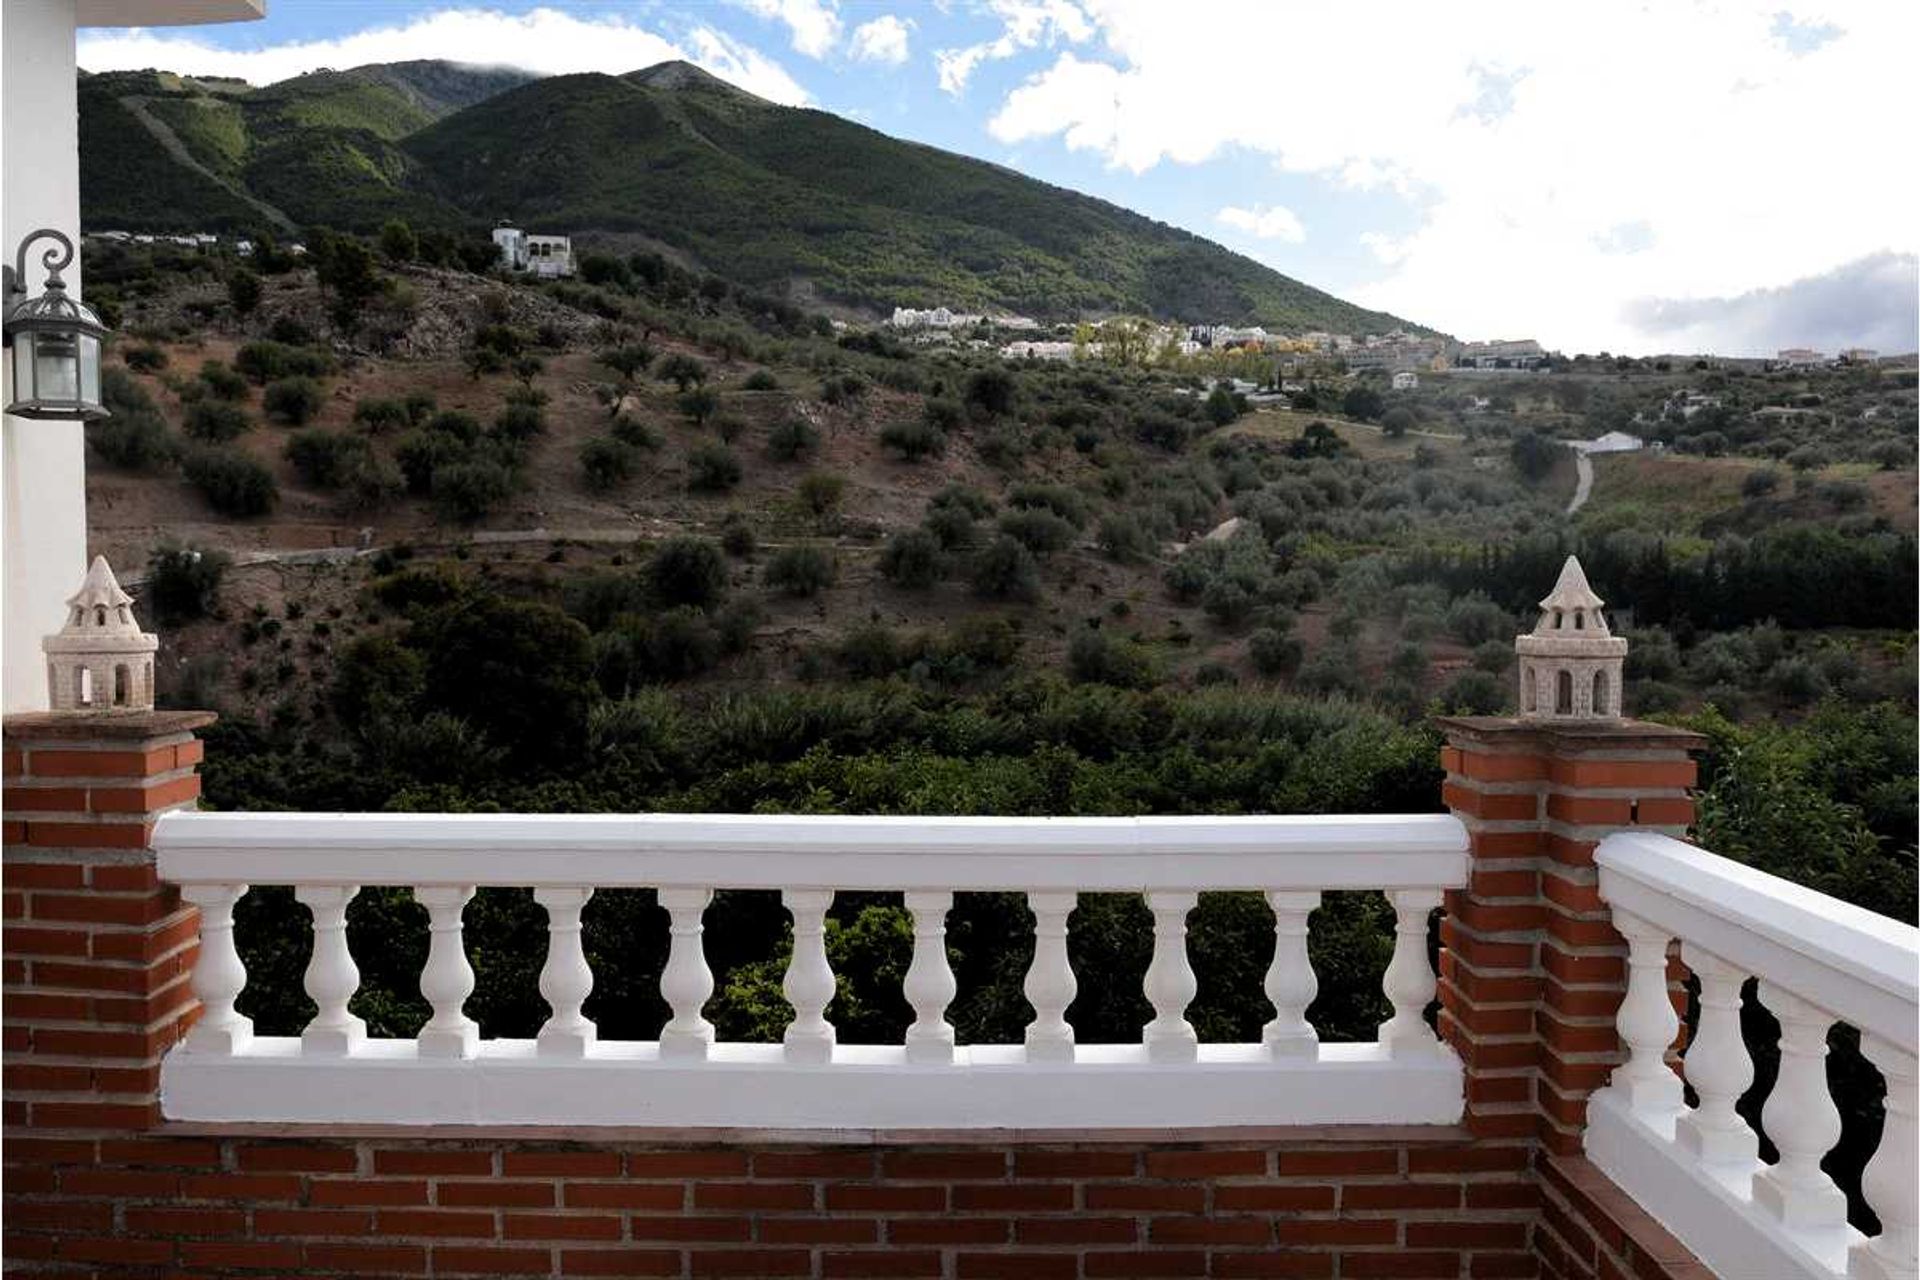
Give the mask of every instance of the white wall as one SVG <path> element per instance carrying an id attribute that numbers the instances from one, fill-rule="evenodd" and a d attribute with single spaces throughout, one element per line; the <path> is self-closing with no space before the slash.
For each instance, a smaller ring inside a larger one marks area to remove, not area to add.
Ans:
<path id="1" fill-rule="evenodd" d="M 0 683 L 6 713 L 45 709 L 48 695 L 39 645 L 41 637 L 60 628 L 65 598 L 82 582 L 87 562 L 83 435 L 78 422 L 29 421 L 7 415 L 0 438 L 0 541 L 4 554 L 4 673 Z M 0 251 L 10 263 L 23 235 L 40 227 L 53 227 L 78 239 L 79 220 L 74 0 L 3 0 L 0 4 L 0 47 L 4 52 L 4 75 L 0 79 L 0 120 L 4 127 L 4 173 L 0 175 Z M 35 254 L 28 264 L 27 287 L 37 293 L 42 277 Z M 65 274 L 70 291 L 79 292 L 78 262 Z M 10 375 L 3 390 L 12 400 Z"/>

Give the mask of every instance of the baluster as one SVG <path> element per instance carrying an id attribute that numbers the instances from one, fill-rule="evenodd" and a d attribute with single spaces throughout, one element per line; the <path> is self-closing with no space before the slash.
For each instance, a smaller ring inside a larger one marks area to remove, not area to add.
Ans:
<path id="1" fill-rule="evenodd" d="M 826 954 L 824 934 L 825 915 L 835 897 L 832 891 L 785 890 L 781 897 L 793 920 L 793 950 L 783 982 L 783 991 L 794 1010 L 794 1018 L 784 1032 L 785 1057 L 789 1062 L 831 1063 L 836 1041 L 836 1030 L 823 1014 L 836 992 L 836 982 Z"/>
<path id="2" fill-rule="evenodd" d="M 913 919 L 914 947 L 911 961 L 903 983 L 904 993 L 917 1017 L 906 1033 L 905 1046 L 907 1061 L 921 1063 L 950 1063 L 954 1057 L 955 1029 L 944 1019 L 944 1010 L 956 994 L 957 985 L 949 964 L 945 943 L 945 918 L 952 905 L 951 892 L 906 892 L 903 900 Z"/>
<path id="3" fill-rule="evenodd" d="M 1077 982 L 1069 961 L 1067 946 L 1067 918 L 1077 905 L 1077 893 L 1028 893 L 1027 903 L 1035 918 L 1033 959 L 1022 988 L 1036 1015 L 1025 1029 L 1026 1058 L 1030 1061 L 1073 1062 L 1075 1054 L 1073 1029 L 1064 1017 L 1077 992 Z"/>
<path id="4" fill-rule="evenodd" d="M 1276 1015 L 1264 1028 L 1263 1038 L 1270 1055 L 1277 1057 L 1316 1056 L 1318 1035 L 1304 1015 L 1317 994 L 1317 979 L 1311 964 L 1308 949 L 1309 916 L 1322 903 L 1319 891 L 1273 891 L 1266 896 L 1275 914 L 1275 952 L 1265 980 L 1265 993 L 1275 1007 Z"/>
<path id="5" fill-rule="evenodd" d="M 238 1013 L 234 1003 L 247 984 L 247 972 L 234 943 L 232 913 L 236 901 L 247 892 L 247 884 L 195 884 L 181 887 L 181 897 L 201 909 L 199 952 L 190 979 L 193 992 L 203 1005 L 203 1013 L 186 1037 L 185 1047 L 195 1053 L 230 1056 L 243 1051 L 252 1039 L 252 1020 Z"/>
<path id="6" fill-rule="evenodd" d="M 549 1005 L 552 1013 L 536 1035 L 536 1054 L 542 1057 L 583 1058 L 598 1036 L 596 1026 L 585 1017 L 582 1006 L 593 988 L 593 975 L 584 952 L 580 914 L 595 891 L 590 887 L 536 887 L 533 899 L 547 912 L 549 923 L 549 949 L 539 977 L 539 992 Z"/>
<path id="7" fill-rule="evenodd" d="M 1780 1152 L 1779 1162 L 1754 1174 L 1751 1194 L 1756 1205 L 1788 1227 L 1800 1229 L 1834 1226 L 1846 1221 L 1846 1197 L 1820 1167 L 1820 1161 L 1842 1135 L 1841 1119 L 1829 1093 L 1826 1067 L 1827 1033 L 1834 1019 L 1817 1006 L 1769 983 L 1761 983 L 1760 997 L 1780 1022 L 1778 1078 L 1762 1109 L 1761 1124 Z"/>
<path id="8" fill-rule="evenodd" d="M 1678 1117 L 1675 1134 L 1680 1147 L 1707 1165 L 1750 1166 L 1757 1162 L 1757 1136 L 1734 1108 L 1753 1081 L 1754 1070 L 1741 1033 L 1741 987 L 1746 974 L 1691 942 L 1682 942 L 1682 958 L 1700 982 L 1698 1029 L 1685 1055 L 1686 1080 L 1700 1097 L 1699 1107 Z"/>
<path id="9" fill-rule="evenodd" d="M 428 956 L 420 978 L 420 991 L 434 1011 L 431 1018 L 418 1035 L 418 1055 L 423 1058 L 469 1058 L 477 1054 L 478 1026 L 464 1014 L 463 1005 L 474 989 L 474 973 L 463 950 L 462 913 L 476 891 L 473 886 L 416 886 L 414 896 L 429 912 L 430 943 Z"/>
<path id="10" fill-rule="evenodd" d="M 661 1057 L 705 1058 L 714 1037 L 714 1028 L 702 1013 L 715 985 L 703 951 L 703 913 L 713 898 L 711 889 L 660 889 L 657 899 L 670 915 L 670 953 L 660 981 L 661 994 L 670 1006 L 673 1016 L 660 1033 L 659 1050 Z"/>
<path id="11" fill-rule="evenodd" d="M 1630 914 L 1615 911 L 1612 924 L 1629 944 L 1627 990 L 1616 1015 L 1616 1031 L 1629 1050 L 1628 1060 L 1613 1070 L 1608 1087 L 1621 1095 L 1633 1111 L 1645 1118 L 1664 1121 L 1684 1108 L 1683 1085 L 1664 1059 L 1679 1033 L 1680 1021 L 1673 1007 L 1667 979 L 1667 950 L 1670 937 L 1666 932 Z"/>
<path id="12" fill-rule="evenodd" d="M 348 1010 L 349 1002 L 358 989 L 360 974 L 352 958 L 346 936 L 346 911 L 358 891 L 358 886 L 302 886 L 295 887 L 296 900 L 309 908 L 313 922 L 313 950 L 305 974 L 305 990 L 318 1006 L 318 1013 L 302 1033 L 302 1053 L 335 1057 L 349 1054 L 365 1040 L 365 1022 Z"/>
<path id="13" fill-rule="evenodd" d="M 1920 1131 L 1916 1127 L 1916 1088 L 1920 1083 L 1915 1054 L 1876 1036 L 1862 1035 L 1862 1052 L 1881 1072 L 1886 1082 L 1885 1121 L 1879 1145 L 1862 1174 L 1863 1196 L 1882 1221 L 1881 1234 L 1851 1247 L 1848 1276 L 1855 1280 L 1912 1280 L 1920 1270 L 1920 1224 L 1916 1214 L 1915 1187 L 1920 1184 Z"/>
<path id="14" fill-rule="evenodd" d="M 1440 1052 L 1439 1040 L 1425 1018 L 1425 1009 L 1434 997 L 1438 985 L 1428 955 L 1428 922 L 1431 911 L 1440 905 L 1441 893 L 1436 889 L 1398 889 L 1387 893 L 1396 911 L 1395 949 L 1383 978 L 1383 991 L 1395 1010 L 1391 1019 L 1379 1027 L 1378 1039 L 1392 1057 L 1415 1056 Z"/>
<path id="15" fill-rule="evenodd" d="M 1144 990 L 1157 1015 L 1142 1031 L 1150 1062 L 1191 1062 L 1197 1058 L 1197 1033 L 1183 1013 L 1197 992 L 1197 979 L 1189 963 L 1186 947 L 1186 916 L 1197 904 L 1197 893 L 1160 891 L 1145 894 L 1154 918 L 1155 947 L 1144 980 Z"/>

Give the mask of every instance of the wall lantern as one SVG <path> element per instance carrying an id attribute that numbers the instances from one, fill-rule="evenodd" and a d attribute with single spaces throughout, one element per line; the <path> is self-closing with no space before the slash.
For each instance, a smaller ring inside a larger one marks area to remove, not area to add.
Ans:
<path id="1" fill-rule="evenodd" d="M 18 248 L 15 264 L 5 269 L 4 343 L 11 361 L 12 399 L 5 413 L 31 419 L 88 420 L 111 416 L 101 401 L 100 378 L 101 344 L 108 331 L 91 309 L 68 295 L 60 271 L 73 263 L 74 243 L 58 230 L 42 229 L 30 233 Z M 25 283 L 25 265 L 30 246 L 44 238 L 58 242 L 44 251 L 42 261 L 47 274 L 43 294 L 28 298 Z"/>

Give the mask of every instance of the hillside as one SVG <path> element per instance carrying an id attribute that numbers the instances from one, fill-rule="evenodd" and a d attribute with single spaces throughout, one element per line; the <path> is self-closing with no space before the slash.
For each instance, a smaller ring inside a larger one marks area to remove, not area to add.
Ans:
<path id="1" fill-rule="evenodd" d="M 896 139 L 821 111 L 777 107 L 679 62 L 621 76 L 588 74 L 529 81 L 516 73 L 421 62 L 312 74 L 262 89 L 147 72 L 84 77 L 81 90 L 83 203 L 88 227 L 148 230 L 327 225 L 367 231 L 396 216 L 422 227 L 479 230 L 506 216 L 614 249 L 667 245 L 695 265 L 758 289 L 882 310 L 899 305 L 1008 309 L 1055 319 L 1110 312 L 1308 329 L 1379 333 L 1407 322 L 1353 306 L 1185 231 L 988 163 Z"/>

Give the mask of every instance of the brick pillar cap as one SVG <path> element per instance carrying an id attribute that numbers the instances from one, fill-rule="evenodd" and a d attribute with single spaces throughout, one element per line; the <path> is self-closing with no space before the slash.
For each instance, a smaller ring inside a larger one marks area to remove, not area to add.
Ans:
<path id="1" fill-rule="evenodd" d="M 7 715 L 4 719 L 4 737 L 9 742 L 33 742 L 141 740 L 190 732 L 214 723 L 218 717 L 211 711 L 178 711 L 128 710 L 89 712 L 30 712 Z"/>
<path id="2" fill-rule="evenodd" d="M 1433 719 L 1451 742 L 1477 742 L 1496 743 L 1506 750 L 1550 754 L 1587 749 L 1631 750 L 1635 749 L 1702 750 L 1709 744 L 1704 734 L 1674 726 L 1639 720 L 1558 721 L 1551 722 L 1504 716 L 1440 716 Z"/>

